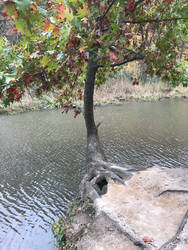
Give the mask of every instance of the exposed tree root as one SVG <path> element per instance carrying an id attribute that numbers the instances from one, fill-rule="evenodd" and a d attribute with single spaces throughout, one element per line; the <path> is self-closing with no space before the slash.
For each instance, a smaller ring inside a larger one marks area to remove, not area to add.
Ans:
<path id="1" fill-rule="evenodd" d="M 112 218 L 108 216 L 109 215 L 103 212 L 105 215 L 106 216 L 110 219 L 115 227 L 124 235 L 130 240 L 133 244 L 141 249 L 143 249 L 147 250 L 151 249 L 145 242 L 136 238 L 135 237 L 134 235 L 129 232 L 124 229 L 126 228 L 121 227 L 118 222 L 112 219 Z"/>
<path id="2" fill-rule="evenodd" d="M 182 232 L 187 222 L 188 218 L 188 209 L 187 211 L 181 222 L 181 223 L 175 235 L 168 241 L 162 245 L 159 249 L 160 250 L 174 249 L 175 245 L 176 246 L 180 239 L 179 238 L 180 233 Z"/>
<path id="3" fill-rule="evenodd" d="M 188 190 L 164 190 L 166 191 L 162 191 L 161 194 L 160 192 L 158 196 L 160 196 L 166 193 L 188 193 Z"/>
<path id="4" fill-rule="evenodd" d="M 87 197 L 91 198 L 93 201 L 101 195 L 106 193 L 107 191 L 107 186 L 109 181 L 112 180 L 115 182 L 125 185 L 125 180 L 126 180 L 132 177 L 132 175 L 130 172 L 130 167 L 116 165 L 111 163 L 106 162 L 102 160 L 99 160 L 94 162 L 94 161 L 89 163 L 88 166 L 88 172 L 84 177 L 80 185 L 81 195 L 82 198 Z"/>

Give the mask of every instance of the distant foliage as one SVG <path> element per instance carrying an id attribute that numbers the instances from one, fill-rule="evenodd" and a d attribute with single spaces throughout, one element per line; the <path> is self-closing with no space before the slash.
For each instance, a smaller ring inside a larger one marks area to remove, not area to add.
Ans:
<path id="1" fill-rule="evenodd" d="M 38 97 L 44 92 L 54 89 L 59 89 L 59 100 L 66 111 L 73 107 L 73 99 L 82 99 L 85 76 L 87 69 L 88 58 L 90 53 L 94 54 L 98 64 L 98 71 L 96 81 L 96 85 L 102 85 L 108 77 L 117 73 L 126 62 L 137 60 L 143 60 L 146 66 L 146 73 L 151 76 L 156 75 L 162 79 L 170 82 L 175 85 L 180 84 L 185 74 L 185 70 L 177 64 L 179 46 L 187 39 L 187 3 L 183 0 L 137 0 L 139 1 L 131 0 L 104 0 L 100 1 L 94 0 L 62 0 L 46 1 L 14 0 L 10 1 L 2 0 L 3 8 L 2 14 L 10 16 L 14 21 L 16 26 L 13 31 L 21 35 L 19 42 L 15 45 L 10 45 L 6 38 L 0 38 L 0 97 L 3 101 L 5 105 L 20 99 L 24 93 L 24 89 L 31 88 Z"/>

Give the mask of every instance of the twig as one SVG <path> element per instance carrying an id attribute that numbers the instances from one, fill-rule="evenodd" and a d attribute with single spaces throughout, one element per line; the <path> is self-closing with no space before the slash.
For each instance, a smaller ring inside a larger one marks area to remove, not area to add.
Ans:
<path id="1" fill-rule="evenodd" d="M 44 76 L 46 79 L 46 75 L 45 71 L 41 71 L 43 72 L 32 73 L 34 74 L 31 73 L 27 73 L 27 72 L 23 74 L 23 77 L 27 77 L 27 75 L 30 76 L 34 77 L 37 76 Z M 13 83 L 8 83 L 0 85 L 0 87 L 4 88 L 10 86 L 11 85 L 12 86 L 15 84 Z M 21 79 L 16 80 L 19 82 L 24 83 L 26 82 L 24 80 L 20 78 Z"/>
<path id="2" fill-rule="evenodd" d="M 120 225 L 120 223 L 111 217 L 107 212 L 103 211 L 102 213 L 107 217 L 118 230 L 119 231 L 124 235 L 136 246 L 140 247 L 142 249 L 148 249 L 148 250 L 150 249 L 148 245 L 143 241 L 135 237 L 134 232 L 133 234 L 130 230 L 126 230 L 127 228 Z"/>
<path id="3" fill-rule="evenodd" d="M 158 19 L 154 19 L 140 20 L 141 21 L 137 20 L 126 20 L 122 22 L 126 23 L 139 24 L 144 23 L 159 22 L 173 21 L 182 20 L 188 20 L 188 17 L 180 17 L 178 18 L 172 18 Z"/>
<path id="4" fill-rule="evenodd" d="M 98 129 L 99 127 L 103 122 L 104 118 L 102 118 L 98 123 L 96 126 Z"/>
<path id="5" fill-rule="evenodd" d="M 129 59 L 122 61 L 118 63 L 111 64 L 110 66 L 113 67 L 120 66 L 129 62 L 131 62 L 135 60 L 140 60 L 144 59 L 145 56 L 143 55 L 135 55 L 135 56 Z M 98 68 L 103 67 L 105 66 L 103 65 L 98 65 Z"/>
<path id="6" fill-rule="evenodd" d="M 96 29 L 101 25 L 106 15 L 107 15 L 111 8 L 117 0 L 112 0 L 112 1 L 108 7 L 104 12 L 102 16 L 100 18 L 99 16 L 98 22 L 96 26 Z"/>

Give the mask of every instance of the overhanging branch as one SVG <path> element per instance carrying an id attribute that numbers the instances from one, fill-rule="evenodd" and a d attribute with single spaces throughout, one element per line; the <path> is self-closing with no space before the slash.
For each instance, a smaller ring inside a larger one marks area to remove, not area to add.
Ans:
<path id="1" fill-rule="evenodd" d="M 117 0 L 112 0 L 110 4 L 106 10 L 104 11 L 103 15 L 98 18 L 98 23 L 97 21 L 96 29 L 99 27 L 108 13 Z M 141 3 L 145 1 L 143 0 L 139 0 L 135 3 L 133 11 L 137 8 L 137 6 L 141 4 Z"/>
<path id="2" fill-rule="evenodd" d="M 34 74 L 28 73 L 24 73 L 26 74 L 22 77 L 26 76 L 24 77 L 30 76 L 34 77 L 37 76 L 41 76 L 45 78 L 46 78 L 45 71 L 41 71 L 43 72 L 32 73 Z M 9 82 L 11 83 L 7 83 L 0 85 L 1 88 L 6 88 L 7 87 L 17 85 L 13 82 Z M 16 81 L 26 84 L 25 83 L 24 79 L 21 78 Z"/>
<path id="3" fill-rule="evenodd" d="M 138 53 L 130 49 L 126 48 L 123 49 L 135 55 L 138 55 Z M 116 49 L 115 45 L 113 45 L 108 48 L 112 50 L 112 51 L 116 51 Z"/>
<path id="4" fill-rule="evenodd" d="M 159 19 L 155 19 L 139 20 L 125 20 L 124 23 L 139 24 L 144 23 L 161 22 L 173 21 L 182 20 L 188 20 L 188 17 L 181 17 L 177 18 L 171 18 Z"/>
<path id="5" fill-rule="evenodd" d="M 107 9 L 106 9 L 101 17 L 99 17 L 99 21 L 97 26 L 101 24 L 103 21 L 105 17 L 108 13 L 114 4 L 117 0 L 112 0 L 110 4 Z"/>
<path id="6" fill-rule="evenodd" d="M 137 60 L 143 60 L 145 56 L 143 55 L 135 55 L 135 56 L 129 59 L 124 60 L 120 62 L 111 64 L 110 66 L 113 67 L 120 66 L 125 64 L 129 62 L 131 62 Z M 98 68 L 103 67 L 105 66 L 101 64 L 102 65 L 98 65 Z"/>

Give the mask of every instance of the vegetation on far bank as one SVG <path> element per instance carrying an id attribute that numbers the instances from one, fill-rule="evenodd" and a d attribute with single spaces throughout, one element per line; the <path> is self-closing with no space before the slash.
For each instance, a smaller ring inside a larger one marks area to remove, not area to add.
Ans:
<path id="1" fill-rule="evenodd" d="M 112 103 L 120 103 L 128 101 L 157 101 L 163 99 L 184 98 L 188 98 L 188 87 L 183 87 L 183 84 L 176 87 L 173 87 L 157 79 L 152 79 L 140 84 L 136 85 L 129 79 L 125 75 L 121 75 L 117 78 L 109 80 L 106 84 L 97 89 L 94 98 L 96 104 L 103 104 L 101 105 Z"/>
<path id="2" fill-rule="evenodd" d="M 96 89 L 94 97 L 95 105 L 118 104 L 123 103 L 129 101 L 156 101 L 164 99 L 184 98 L 188 98 L 188 87 L 183 87 L 183 84 L 176 87 L 169 86 L 169 85 L 156 79 L 147 80 L 145 83 L 141 83 L 138 85 L 134 85 L 134 82 L 128 77 L 124 74 L 120 74 L 117 78 L 111 79 L 102 86 Z M 5 107 L 1 101 L 0 104 L 0 114 L 15 114 L 29 111 L 50 109 L 61 108 L 60 104 L 57 99 L 56 94 L 44 94 L 39 98 L 34 97 L 27 93 L 22 98 L 19 102 L 15 102 L 9 106 Z M 83 106 L 83 102 L 75 102 L 75 105 Z"/>

